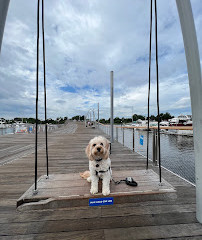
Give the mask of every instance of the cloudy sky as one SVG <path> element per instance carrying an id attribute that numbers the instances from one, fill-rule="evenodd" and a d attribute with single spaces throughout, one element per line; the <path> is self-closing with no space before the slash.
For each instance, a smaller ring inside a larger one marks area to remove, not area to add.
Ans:
<path id="1" fill-rule="evenodd" d="M 114 80 L 115 90 L 114 94 L 115 116 L 131 117 L 132 112 L 145 115 L 147 111 L 148 71 L 149 41 L 149 24 L 150 0 L 62 0 L 58 1 L 52 0 L 45 0 L 45 35 L 46 43 L 47 99 L 48 117 L 66 116 L 71 117 L 78 114 L 84 115 L 91 108 L 97 109 L 97 103 L 100 102 L 100 117 L 109 118 L 110 112 L 110 71 L 114 70 Z M 36 67 L 36 27 L 37 1 L 19 0 L 11 0 L 6 23 L 0 59 L 0 117 L 12 118 L 18 116 L 23 117 L 35 117 Z M 159 74 L 160 88 L 160 112 L 169 112 L 174 115 L 191 113 L 189 88 L 184 48 L 180 25 L 175 0 L 157 0 L 158 6 Z M 191 0 L 199 46 L 200 56 L 202 56 L 202 33 L 200 29 L 202 22 L 202 7 L 201 0 Z M 156 113 L 155 42 L 153 38 L 152 51 L 151 115 Z M 40 40 L 40 68 L 39 117 L 43 118 L 44 105 L 43 100 L 43 80 L 42 45 Z"/>

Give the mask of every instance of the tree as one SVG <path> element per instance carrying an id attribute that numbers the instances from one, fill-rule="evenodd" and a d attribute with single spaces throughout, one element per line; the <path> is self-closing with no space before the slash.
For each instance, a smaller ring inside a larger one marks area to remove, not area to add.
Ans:
<path id="1" fill-rule="evenodd" d="M 114 118 L 114 123 L 117 124 L 121 124 L 122 119 L 119 118 L 119 117 L 115 117 L 117 118 Z"/>
<path id="2" fill-rule="evenodd" d="M 133 116 L 133 120 L 136 121 L 139 119 L 144 120 L 145 120 L 145 116 L 134 114 Z"/>
<path id="3" fill-rule="evenodd" d="M 167 112 L 163 115 L 162 120 L 167 120 L 172 118 L 171 114 Z"/>
<path id="4" fill-rule="evenodd" d="M 103 124 L 107 123 L 106 122 L 106 120 L 104 119 L 100 119 L 99 122 Z"/>

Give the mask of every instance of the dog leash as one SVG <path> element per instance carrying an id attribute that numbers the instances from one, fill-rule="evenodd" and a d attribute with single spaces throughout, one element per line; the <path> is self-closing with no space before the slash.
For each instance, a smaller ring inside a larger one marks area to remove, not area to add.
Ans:
<path id="1" fill-rule="evenodd" d="M 138 186 L 137 182 L 131 177 L 127 177 L 126 179 L 122 180 L 116 181 L 112 178 L 111 177 L 112 181 L 116 184 L 115 185 L 121 184 L 119 183 L 124 182 L 128 185 L 131 186 Z"/>
<path id="2" fill-rule="evenodd" d="M 115 184 L 116 185 L 120 184 L 121 182 L 125 182 L 127 185 L 132 186 L 138 186 L 138 184 L 132 177 L 128 177 L 124 179 L 117 181 L 115 181 L 112 177 L 112 176 L 110 171 L 111 179 Z"/>
<path id="3" fill-rule="evenodd" d="M 115 181 L 113 178 L 111 178 L 113 182 L 117 185 L 120 184 L 120 183 L 126 181 L 124 180 Z"/>
<path id="4" fill-rule="evenodd" d="M 127 177 L 126 179 L 118 180 L 120 181 L 115 181 L 112 177 L 111 172 L 110 172 L 111 178 L 111 179 L 114 183 L 116 185 L 121 184 L 119 183 L 124 182 L 128 185 L 133 186 L 138 186 L 137 182 L 131 177 Z M 96 171 L 96 175 L 98 175 L 98 173 L 104 173 L 111 170 L 110 169 L 110 166 L 109 169 L 105 171 Z M 96 162 L 98 162 L 102 161 L 102 158 L 98 158 L 97 160 L 96 158 Z M 99 167 L 99 164 L 97 164 L 96 167 Z"/>

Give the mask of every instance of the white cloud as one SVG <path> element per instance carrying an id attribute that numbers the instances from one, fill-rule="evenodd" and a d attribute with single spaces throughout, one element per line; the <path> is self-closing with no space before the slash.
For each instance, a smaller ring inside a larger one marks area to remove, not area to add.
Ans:
<path id="1" fill-rule="evenodd" d="M 147 109 L 149 26 L 150 1 L 118 0 L 106 1 L 88 0 L 84 1 L 80 0 L 50 0 L 45 2 L 45 27 L 48 115 L 49 117 L 70 116 L 87 112 L 89 108 L 96 107 L 99 101 L 102 117 L 109 117 L 109 87 L 110 71 L 114 69 L 115 103 L 115 113 L 120 116 L 130 116 L 133 108 L 136 113 L 146 114 Z M 35 116 L 36 42 L 36 1 L 16 0 L 10 2 L 4 37 L 0 62 L 0 82 L 1 86 L 0 99 L 0 113 L 1 117 L 30 116 Z M 185 57 L 182 36 L 175 0 L 158 2 L 158 26 L 160 98 L 160 111 L 169 111 L 176 114 L 190 111 L 189 91 Z M 200 0 L 191 0 L 199 43 L 199 50 L 202 54 L 202 35 L 200 29 L 202 20 Z M 155 45 L 152 41 L 152 60 L 151 113 L 156 113 L 155 56 Z M 40 92 L 39 109 L 40 117 L 43 118 L 43 82 L 42 45 L 40 40 Z M 70 87 L 76 91 L 66 91 Z"/>

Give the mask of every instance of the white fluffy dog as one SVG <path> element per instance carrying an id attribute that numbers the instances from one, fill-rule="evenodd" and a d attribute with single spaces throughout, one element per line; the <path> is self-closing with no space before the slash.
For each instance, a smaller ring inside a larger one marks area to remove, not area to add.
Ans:
<path id="1" fill-rule="evenodd" d="M 110 142 L 105 138 L 101 136 L 100 136 L 92 138 L 86 148 L 86 154 L 89 160 L 89 170 L 91 171 L 87 171 L 81 174 L 80 173 L 81 177 L 86 178 L 88 182 L 91 182 L 91 187 L 90 191 L 92 195 L 98 193 L 98 185 L 99 179 L 102 179 L 102 194 L 105 196 L 110 194 L 110 182 L 112 174 L 111 167 L 111 161 L 109 157 L 110 147 Z"/>

